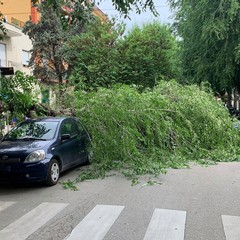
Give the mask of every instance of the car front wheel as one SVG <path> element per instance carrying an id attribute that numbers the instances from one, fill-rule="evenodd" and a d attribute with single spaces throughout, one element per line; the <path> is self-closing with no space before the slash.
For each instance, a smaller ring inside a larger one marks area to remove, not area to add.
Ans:
<path id="1" fill-rule="evenodd" d="M 52 186 L 56 184 L 57 184 L 58 180 L 59 180 L 60 172 L 59 162 L 55 159 L 54 159 L 52 160 L 51 161 L 50 166 L 49 166 L 47 178 L 46 183 L 47 185 Z"/>

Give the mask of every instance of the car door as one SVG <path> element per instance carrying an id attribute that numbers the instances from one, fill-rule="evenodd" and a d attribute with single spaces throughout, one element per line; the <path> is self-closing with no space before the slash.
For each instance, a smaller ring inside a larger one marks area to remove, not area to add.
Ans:
<path id="1" fill-rule="evenodd" d="M 85 162 L 87 158 L 88 154 L 88 150 L 89 138 L 88 134 L 79 120 L 74 119 L 74 125 L 76 130 L 77 128 L 78 134 L 78 158 L 80 162 L 81 163 Z"/>
<path id="2" fill-rule="evenodd" d="M 61 141 L 58 147 L 58 151 L 62 161 L 63 167 L 62 165 L 64 171 L 65 170 L 71 167 L 75 166 L 78 159 L 78 154 L 79 141 L 77 132 L 74 125 L 73 121 L 70 117 L 69 119 L 64 119 L 60 127 L 59 133 Z"/>

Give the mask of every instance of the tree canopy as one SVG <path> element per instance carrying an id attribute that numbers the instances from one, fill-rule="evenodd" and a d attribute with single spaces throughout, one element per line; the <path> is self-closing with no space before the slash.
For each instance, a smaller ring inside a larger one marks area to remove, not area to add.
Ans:
<path id="1" fill-rule="evenodd" d="M 71 37 L 66 43 L 66 47 L 64 51 L 68 58 L 68 63 L 72 70 L 70 77 L 74 85 L 82 89 L 89 91 L 102 87 L 110 87 L 114 84 L 118 83 L 131 85 L 133 84 L 139 86 L 140 89 L 151 88 L 156 85 L 161 78 L 166 79 L 171 79 L 178 76 L 178 42 L 172 34 L 169 27 L 158 22 L 148 23 L 141 28 L 137 26 L 125 35 L 121 35 L 124 33 L 124 26 L 120 24 L 115 24 L 113 20 L 105 23 L 97 21 L 88 25 L 83 33 Z"/>
<path id="2" fill-rule="evenodd" d="M 97 4 L 104 0 L 94 1 L 93 2 L 86 0 L 72 0 L 68 1 L 60 0 L 47 0 L 43 1 L 39 0 L 31 0 L 32 4 L 37 6 L 42 3 L 44 2 L 47 7 L 51 7 L 56 10 L 57 9 L 59 9 L 59 5 L 69 6 L 70 8 L 74 7 L 78 11 L 70 11 L 68 12 L 68 16 L 73 20 L 77 19 L 81 21 L 85 16 L 86 10 L 89 11 L 88 10 L 92 8 L 94 4 Z M 157 12 L 154 5 L 154 1 L 152 0 L 139 1 L 137 0 L 112 0 L 113 4 L 114 5 L 116 10 L 117 10 L 121 13 L 126 17 L 127 17 L 130 10 L 132 10 L 132 7 L 135 7 L 137 13 L 140 13 L 148 8 L 157 16 Z M 0 10 L 0 31 L 4 34 L 6 34 L 6 29 L 3 24 L 4 18 L 4 17 Z M 63 10 L 57 13 L 62 17 L 63 23 L 66 22 L 65 15 L 66 17 L 66 12 L 62 9 Z M 0 6 L 2 4 L 1 0 L 0 2 Z M 0 38 L 1 40 L 1 35 Z"/>
<path id="3" fill-rule="evenodd" d="M 118 81 L 119 73 L 119 64 L 118 59 L 119 55 L 117 47 L 117 42 L 124 32 L 124 26 L 120 24 L 116 24 L 113 19 L 103 23 L 97 18 L 94 22 L 90 22 L 82 33 L 69 38 L 65 45 L 65 50 L 64 50 L 68 64 L 71 70 L 70 81 L 75 86 L 75 90 L 80 89 L 90 91 L 95 90 L 99 87 L 109 87 Z"/>
<path id="4" fill-rule="evenodd" d="M 31 40 L 33 45 L 31 57 L 29 65 L 34 68 L 34 75 L 38 78 L 46 82 L 50 80 L 55 79 L 61 84 L 66 76 L 68 69 L 67 64 L 64 60 L 64 54 L 62 46 L 66 42 L 68 38 L 72 35 L 78 34 L 83 31 L 85 23 L 89 21 L 93 18 L 89 11 L 84 13 L 79 19 L 72 21 L 67 18 L 62 18 L 59 14 L 61 11 L 61 7 L 62 6 L 58 5 L 54 8 L 49 7 L 44 3 L 38 7 L 41 14 L 41 18 L 39 22 L 35 24 L 30 21 L 27 22 L 23 30 L 23 32 L 27 34 Z M 76 9 L 72 8 L 76 15 L 79 10 L 76 5 Z M 67 20 L 69 21 L 68 24 L 65 24 Z"/>
<path id="5" fill-rule="evenodd" d="M 31 91 L 35 82 L 35 80 L 33 76 L 29 76 L 19 71 L 16 71 L 15 75 L 11 77 L 7 77 L 1 76 L 0 81 L 1 85 L 0 90 L 0 105 L 2 105 L 0 108 L 0 114 L 1 112 L 9 110 L 16 116 L 24 114 L 28 114 L 27 113 L 30 107 L 34 104 L 35 100 Z"/>
<path id="6" fill-rule="evenodd" d="M 169 26 L 162 24 L 157 21 L 145 24 L 141 27 L 136 26 L 129 32 L 125 35 L 123 39 L 119 41 L 118 47 L 119 53 L 119 66 L 121 70 L 118 75 L 119 78 L 122 83 L 140 85 L 144 88 L 150 87 L 151 88 L 156 85 L 161 78 L 167 80 L 178 77 L 178 58 L 177 54 L 179 49 L 177 40 L 176 39 L 171 32 Z"/>
<path id="7" fill-rule="evenodd" d="M 154 4 L 154 1 L 152 0 L 146 0 L 142 1 L 134 0 L 112 0 L 112 2 L 115 7 L 118 11 L 126 16 L 131 9 L 132 11 L 132 7 L 135 7 L 136 11 L 139 13 L 142 11 L 146 10 L 148 7 L 153 13 L 157 14 Z M 72 1 L 67 1 L 71 4 L 76 4 L 81 8 L 88 6 L 90 1 L 86 0 L 70 0 Z M 62 0 L 45 0 L 46 3 L 50 6 L 55 7 L 53 8 L 57 7 L 58 3 L 61 2 L 65 4 L 66 4 L 66 1 Z M 94 0 L 93 3 L 93 4 L 97 4 L 104 0 Z M 42 1 L 39 0 L 33 0 L 31 1 L 35 4 L 37 4 Z"/>
<path id="8" fill-rule="evenodd" d="M 199 83 L 203 81 L 207 81 L 211 83 L 212 87 L 217 91 L 221 92 L 230 91 L 235 88 L 240 89 L 240 41 L 239 43 L 240 35 L 239 27 L 240 23 L 240 4 L 239 0 L 218 0 L 212 1 L 204 0 L 200 1 L 196 0 L 170 0 L 171 6 L 176 10 L 175 26 L 178 33 L 182 40 L 182 57 L 184 74 L 188 81 L 189 82 L 195 82 Z"/>

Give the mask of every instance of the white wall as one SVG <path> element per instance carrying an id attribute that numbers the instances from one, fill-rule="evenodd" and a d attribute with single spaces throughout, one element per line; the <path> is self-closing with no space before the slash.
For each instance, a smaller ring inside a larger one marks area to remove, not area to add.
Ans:
<path id="1" fill-rule="evenodd" d="M 29 51 L 32 49 L 32 45 L 31 41 L 28 36 L 24 35 L 22 32 L 21 28 L 19 28 L 15 26 L 8 23 L 4 23 L 5 26 L 8 31 L 6 36 L 3 36 L 3 38 L 0 42 L 1 43 L 6 44 L 7 53 L 6 60 L 6 66 L 9 67 L 13 67 L 14 71 L 19 70 L 28 74 L 32 74 L 31 73 L 30 69 L 22 64 L 22 50 Z"/>

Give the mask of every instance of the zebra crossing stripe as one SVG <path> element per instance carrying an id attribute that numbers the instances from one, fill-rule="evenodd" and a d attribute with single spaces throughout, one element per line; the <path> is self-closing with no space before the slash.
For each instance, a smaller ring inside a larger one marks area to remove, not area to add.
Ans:
<path id="1" fill-rule="evenodd" d="M 39 205 L 35 208 L 23 216 L 12 223 L 2 230 L 0 232 L 0 239 L 3 240 L 24 240 L 28 237 L 52 218 L 58 213 L 65 208 L 68 204 L 60 203 L 52 203 L 46 202 Z"/>
<path id="2" fill-rule="evenodd" d="M 0 212 L 4 210 L 12 205 L 16 203 L 17 202 L 6 202 L 0 201 Z"/>
<path id="3" fill-rule="evenodd" d="M 102 240 L 109 230 L 124 208 L 124 206 L 100 205 L 96 205 L 96 207 L 77 225 L 73 230 L 67 240 Z"/>
<path id="4" fill-rule="evenodd" d="M 240 238 L 240 217 L 238 216 L 234 216 L 222 215 L 222 219 L 225 235 L 226 236 L 226 240 L 239 240 Z"/>
<path id="5" fill-rule="evenodd" d="M 182 240 L 184 239 L 184 235 L 186 218 L 186 212 L 184 211 L 179 211 L 163 209 L 155 209 L 153 214 L 151 220 L 144 238 L 144 240 Z"/>

